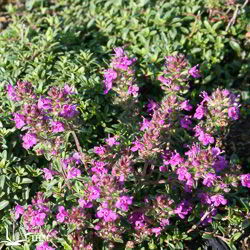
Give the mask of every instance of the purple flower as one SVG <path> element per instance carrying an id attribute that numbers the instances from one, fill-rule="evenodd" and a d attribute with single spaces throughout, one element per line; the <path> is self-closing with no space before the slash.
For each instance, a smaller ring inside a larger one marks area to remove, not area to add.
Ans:
<path id="1" fill-rule="evenodd" d="M 89 199 L 92 200 L 90 201 L 95 200 L 100 198 L 100 188 L 99 188 L 95 186 L 92 186 L 87 189 L 91 192 Z"/>
<path id="2" fill-rule="evenodd" d="M 162 229 L 161 227 L 156 227 L 158 228 L 152 228 L 152 233 L 156 233 L 155 234 L 157 237 L 160 233 Z"/>
<path id="3" fill-rule="evenodd" d="M 85 198 L 81 198 L 80 197 L 79 202 L 80 207 L 85 208 L 91 208 L 93 206 L 91 201 L 87 200 L 83 199 Z"/>
<path id="4" fill-rule="evenodd" d="M 183 110 L 189 111 L 192 110 L 192 104 L 191 106 L 188 102 L 188 100 L 186 100 L 180 104 L 180 108 Z"/>
<path id="5" fill-rule="evenodd" d="M 214 206 L 218 207 L 219 206 L 222 204 L 222 205 L 226 205 L 227 204 L 227 200 L 225 199 L 223 195 L 218 195 L 220 194 L 216 195 L 210 197 L 211 201 L 212 202 Z"/>
<path id="6" fill-rule="evenodd" d="M 120 143 L 116 141 L 116 137 L 114 136 L 115 137 L 110 137 L 106 139 L 105 140 L 110 147 L 114 146 L 115 145 L 119 145 Z"/>
<path id="7" fill-rule="evenodd" d="M 44 220 L 46 216 L 46 214 L 44 213 L 40 213 L 36 214 L 36 215 L 32 217 L 31 225 L 34 226 L 43 226 L 44 224 Z"/>
<path id="8" fill-rule="evenodd" d="M 212 187 L 217 178 L 216 174 L 208 173 L 207 173 L 204 178 L 203 182 L 203 186 L 204 185 L 208 187 Z"/>
<path id="9" fill-rule="evenodd" d="M 186 129 L 188 130 L 192 129 L 188 126 L 193 124 L 192 123 L 192 122 L 189 118 L 189 116 L 185 116 L 184 118 L 180 119 L 180 125 L 181 127 Z"/>
<path id="10" fill-rule="evenodd" d="M 204 114 L 205 110 L 204 112 L 204 107 L 201 105 L 200 104 L 196 110 L 195 115 L 194 113 L 194 118 L 201 119 L 203 118 Z"/>
<path id="11" fill-rule="evenodd" d="M 244 174 L 246 175 L 241 175 L 240 178 L 242 186 L 250 188 L 250 174 Z"/>
<path id="12" fill-rule="evenodd" d="M 52 132 L 54 133 L 63 132 L 64 130 L 64 124 L 62 122 L 56 121 L 52 121 L 51 126 L 52 124 Z"/>
<path id="13" fill-rule="evenodd" d="M 40 245 L 36 246 L 36 250 L 54 250 L 56 249 L 48 245 L 48 242 L 42 242 L 44 243 L 40 243 Z"/>
<path id="14" fill-rule="evenodd" d="M 20 99 L 21 98 L 17 98 L 16 91 L 14 87 L 10 84 L 7 86 L 8 92 L 8 98 L 13 101 L 19 101 Z"/>
<path id="15" fill-rule="evenodd" d="M 106 208 L 104 208 L 100 209 L 97 213 L 97 217 L 99 218 L 103 218 L 105 222 L 109 222 L 114 221 L 117 219 L 117 214 L 111 210 Z"/>
<path id="16" fill-rule="evenodd" d="M 179 214 L 177 215 L 182 219 L 186 218 L 185 217 L 192 209 L 191 205 L 186 201 L 184 201 L 180 203 L 174 211 L 175 214 Z"/>
<path id="17" fill-rule="evenodd" d="M 228 160 L 227 162 L 223 156 L 218 156 L 217 159 L 212 167 L 214 168 L 216 172 L 218 172 L 226 168 L 228 164 Z"/>
<path id="18" fill-rule="evenodd" d="M 100 155 L 100 156 L 105 154 L 105 148 L 102 146 L 98 147 L 94 147 L 93 152 L 99 155 Z"/>
<path id="19" fill-rule="evenodd" d="M 76 105 L 67 104 L 63 105 L 63 106 L 60 112 L 60 115 L 65 118 L 71 118 L 78 114 L 78 111 L 76 109 Z"/>
<path id="20" fill-rule="evenodd" d="M 211 204 L 211 200 L 208 194 L 206 193 L 201 193 L 197 196 L 200 198 L 200 202 L 203 204 Z"/>
<path id="21" fill-rule="evenodd" d="M 228 115 L 231 119 L 232 117 L 232 120 L 236 120 L 239 119 L 239 112 L 238 108 L 237 108 L 233 106 L 234 107 L 230 107 L 228 110 Z"/>
<path id="22" fill-rule="evenodd" d="M 141 125 L 140 130 L 142 131 L 149 128 L 151 124 L 151 122 L 145 118 L 143 118 L 143 122 L 139 124 Z"/>
<path id="23" fill-rule="evenodd" d="M 104 94 L 107 94 L 112 88 L 112 81 L 110 81 L 104 80 Z"/>
<path id="24" fill-rule="evenodd" d="M 147 112 L 150 112 L 156 110 L 159 106 L 157 103 L 152 100 L 149 100 L 148 104 L 147 105 Z"/>
<path id="25" fill-rule="evenodd" d="M 198 126 L 197 125 L 194 129 L 196 133 L 195 132 L 195 137 L 198 137 L 199 141 L 203 143 L 205 146 L 209 144 L 210 142 L 210 144 L 214 143 L 214 138 L 210 135 L 206 133 L 204 133 L 204 131 Z"/>
<path id="26" fill-rule="evenodd" d="M 50 180 L 53 179 L 53 171 L 46 168 L 43 168 L 44 176 L 44 177 L 46 180 Z"/>
<path id="27" fill-rule="evenodd" d="M 112 81 L 116 79 L 117 77 L 117 73 L 116 71 L 112 69 L 107 69 L 109 70 L 105 70 L 104 73 L 104 89 L 105 87 L 104 92 L 104 94 L 107 94 L 108 93 L 111 88 L 112 90 Z"/>
<path id="28" fill-rule="evenodd" d="M 16 126 L 18 129 L 22 128 L 25 124 L 25 118 L 24 116 L 17 113 L 14 113 L 13 116 L 14 116 L 14 120 L 16 124 Z"/>
<path id="29" fill-rule="evenodd" d="M 122 196 L 117 200 L 116 204 L 117 205 L 115 206 L 123 211 L 127 212 L 128 210 L 128 205 L 131 205 L 132 203 L 132 201 L 133 197 L 126 196 Z"/>
<path id="30" fill-rule="evenodd" d="M 131 85 L 133 86 L 129 86 L 128 90 L 128 94 L 131 95 L 135 96 L 134 97 L 138 96 L 139 87 L 135 85 Z"/>
<path id="31" fill-rule="evenodd" d="M 158 80 L 162 83 L 167 86 L 171 85 L 172 81 L 170 78 L 165 78 L 164 76 L 160 76 L 156 79 Z"/>
<path id="32" fill-rule="evenodd" d="M 91 168 L 91 171 L 94 173 L 101 174 L 99 175 L 106 174 L 107 174 L 108 170 L 103 167 L 106 165 L 104 162 L 100 161 L 96 161 L 95 163 L 94 161 L 95 166 Z"/>
<path id="33" fill-rule="evenodd" d="M 35 145 L 37 143 L 36 134 L 32 133 L 28 133 L 30 132 L 26 133 L 22 138 L 23 142 L 23 144 L 22 144 L 25 149 L 28 149 Z"/>
<path id="34" fill-rule="evenodd" d="M 69 171 L 68 169 L 67 179 L 72 179 L 77 177 L 81 175 L 81 171 L 78 169 L 74 167 L 72 167 Z"/>
<path id="35" fill-rule="evenodd" d="M 168 226 L 170 224 L 169 219 L 160 219 L 160 225 L 163 227 Z"/>
<path id="36" fill-rule="evenodd" d="M 75 93 L 72 91 L 75 89 L 67 84 L 65 85 L 64 86 L 64 90 L 63 88 L 64 92 L 64 95 L 73 94 Z"/>
<path id="37" fill-rule="evenodd" d="M 133 152 L 134 152 L 138 150 L 143 150 L 144 149 L 144 145 L 143 144 L 138 141 L 140 140 L 137 140 L 131 143 L 135 145 L 131 148 L 132 153 Z"/>
<path id="38" fill-rule="evenodd" d="M 52 100 L 47 98 L 40 97 L 39 101 L 38 102 L 38 106 L 37 104 L 38 109 L 42 110 L 46 110 L 50 111 L 52 108 Z"/>
<path id="39" fill-rule="evenodd" d="M 170 166 L 175 166 L 183 162 L 183 158 L 181 157 L 179 153 L 176 153 L 172 154 L 172 155 L 169 161 L 169 163 L 172 165 Z"/>
<path id="40" fill-rule="evenodd" d="M 195 78 L 199 78 L 200 77 L 200 73 L 199 69 L 196 68 L 200 65 L 197 64 L 197 65 L 193 67 L 188 70 L 188 74 Z"/>
<path id="41" fill-rule="evenodd" d="M 118 57 L 123 57 L 124 55 L 124 50 L 120 47 L 118 47 L 114 49 L 115 53 L 115 56 Z"/>
<path id="42" fill-rule="evenodd" d="M 59 212 L 56 216 L 57 221 L 61 222 L 61 223 L 65 220 L 66 219 L 64 218 L 68 216 L 68 212 L 65 210 L 64 206 L 59 206 L 58 211 L 59 209 Z"/>
<path id="43" fill-rule="evenodd" d="M 22 215 L 24 212 L 24 207 L 17 204 L 15 208 L 15 216 L 16 220 L 19 219 L 20 215 Z"/>

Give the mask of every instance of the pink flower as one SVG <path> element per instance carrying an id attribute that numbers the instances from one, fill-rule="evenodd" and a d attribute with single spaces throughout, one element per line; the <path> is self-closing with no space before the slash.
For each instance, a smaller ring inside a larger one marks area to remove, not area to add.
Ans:
<path id="1" fill-rule="evenodd" d="M 24 212 L 24 207 L 19 205 L 16 205 L 15 209 L 16 211 L 15 212 L 15 216 L 16 220 L 19 219 L 20 215 L 22 215 Z"/>
<path id="2" fill-rule="evenodd" d="M 186 100 L 180 104 L 180 108 L 184 110 L 188 111 L 192 110 L 192 105 L 189 104 L 187 100 Z"/>
<path id="3" fill-rule="evenodd" d="M 76 178 L 77 177 L 81 175 L 81 171 L 78 169 L 74 167 L 73 167 L 69 170 L 68 171 L 67 178 L 70 179 Z"/>
<path id="4" fill-rule="evenodd" d="M 234 107 L 230 107 L 228 110 L 228 115 L 231 119 L 232 117 L 232 120 L 236 120 L 239 119 L 239 112 L 238 108 L 237 108 L 233 106 Z"/>
<path id="5" fill-rule="evenodd" d="M 71 118 L 78 114 L 78 112 L 76 108 L 76 105 L 66 104 L 64 105 L 63 106 L 60 112 L 60 116 L 64 117 L 65 118 Z"/>
<path id="6" fill-rule="evenodd" d="M 68 214 L 68 213 L 63 206 L 59 206 L 58 211 L 59 209 L 59 212 L 56 216 L 57 221 L 61 222 L 62 223 L 65 219 L 66 216 L 67 218 Z"/>
<path id="7" fill-rule="evenodd" d="M 111 88 L 112 90 L 112 81 L 116 79 L 117 77 L 117 73 L 116 71 L 112 69 L 107 69 L 109 70 L 105 70 L 104 73 L 104 88 L 105 86 L 104 94 L 107 94 L 108 93 Z"/>
<path id="8" fill-rule="evenodd" d="M 196 68 L 200 65 L 197 64 L 197 65 L 193 67 L 188 70 L 188 74 L 195 78 L 199 78 L 200 77 L 200 73 L 199 69 Z"/>
<path id="9" fill-rule="evenodd" d="M 220 194 L 216 195 L 210 197 L 211 201 L 212 202 L 214 206 L 218 207 L 219 206 L 222 204 L 222 205 L 226 205 L 227 204 L 227 200 L 225 199 L 223 195 L 218 195 Z"/>
<path id="10" fill-rule="evenodd" d="M 115 56 L 118 57 L 123 57 L 124 55 L 124 50 L 120 47 L 118 47 L 114 49 L 115 53 Z"/>
<path id="11" fill-rule="evenodd" d="M 53 171 L 46 168 L 43 168 L 44 176 L 44 177 L 46 180 L 50 180 L 53 179 Z"/>
<path id="12" fill-rule="evenodd" d="M 8 98 L 13 101 L 19 101 L 20 99 L 21 98 L 17 98 L 16 91 L 16 90 L 10 83 L 7 87 L 8 91 Z"/>
<path id="13" fill-rule="evenodd" d="M 208 187 L 212 187 L 217 178 L 216 174 L 208 173 L 207 173 L 204 178 L 203 182 L 203 186 L 204 185 Z"/>
<path id="14" fill-rule="evenodd" d="M 171 166 L 175 166 L 183 162 L 183 158 L 181 157 L 179 153 L 175 153 L 173 154 L 172 155 L 172 156 L 169 162 L 171 165 Z"/>
<path id="15" fill-rule="evenodd" d="M 36 134 L 32 133 L 28 133 L 30 132 L 26 133 L 22 138 L 23 142 L 23 144 L 22 144 L 25 149 L 28 149 L 35 145 L 37 143 Z"/>
<path id="16" fill-rule="evenodd" d="M 102 146 L 98 147 L 94 147 L 93 152 L 99 155 L 100 155 L 100 156 L 105 154 L 105 148 Z"/>
<path id="17" fill-rule="evenodd" d="M 38 102 L 38 106 L 37 104 L 38 109 L 43 110 L 48 110 L 48 111 L 52 109 L 52 100 L 49 100 L 51 99 L 41 97 Z"/>
<path id="18" fill-rule="evenodd" d="M 128 94 L 130 95 L 134 95 L 132 96 L 137 97 L 138 96 L 139 88 L 138 86 L 134 85 L 130 86 L 129 86 L 128 90 Z"/>
<path id="19" fill-rule="evenodd" d="M 135 145 L 131 148 L 132 153 L 133 152 L 140 150 L 143 150 L 144 149 L 144 145 L 143 144 L 138 141 L 140 140 L 137 140 L 131 143 Z"/>
<path id="20" fill-rule="evenodd" d="M 62 122 L 56 121 L 52 121 L 52 132 L 54 133 L 63 132 L 64 130 L 64 124 Z"/>
<path id="21" fill-rule="evenodd" d="M 152 233 L 156 233 L 155 234 L 157 237 L 160 233 L 162 229 L 161 227 L 156 227 L 158 228 L 152 228 Z"/>
<path id="22" fill-rule="evenodd" d="M 79 206 L 83 208 L 91 208 L 93 206 L 91 201 L 87 200 L 83 199 L 85 198 L 80 198 L 78 202 L 79 202 Z"/>
<path id="23" fill-rule="evenodd" d="M 34 226 L 43 226 L 44 224 L 44 220 L 46 216 L 46 214 L 44 213 L 40 213 L 36 214 L 36 215 L 32 217 L 31 225 Z"/>
<path id="24" fill-rule="evenodd" d="M 117 219 L 117 214 L 111 210 L 106 208 L 102 208 L 104 209 L 100 209 L 97 213 L 97 217 L 99 218 L 103 218 L 105 222 L 109 222 L 114 221 Z"/>
<path id="25" fill-rule="evenodd" d="M 139 124 L 141 125 L 140 130 L 142 131 L 149 128 L 151 126 L 151 122 L 145 118 L 143 118 L 143 122 Z"/>
<path id="26" fill-rule="evenodd" d="M 197 125 L 194 129 L 196 133 L 195 134 L 196 137 L 198 137 L 199 141 L 203 143 L 204 145 L 208 145 L 210 142 L 210 144 L 214 143 L 214 138 L 210 135 L 206 133 L 204 133 L 204 131 L 198 126 Z"/>
<path id="27" fill-rule="evenodd" d="M 157 103 L 152 100 L 149 100 L 148 104 L 147 105 L 147 112 L 150 112 L 156 110 L 159 106 Z"/>
<path id="28" fill-rule="evenodd" d="M 199 108 L 196 109 L 195 115 L 194 113 L 194 118 L 199 119 L 199 120 L 203 118 L 204 114 L 205 110 L 204 112 L 204 107 L 201 105 L 197 107 Z"/>
<path id="29" fill-rule="evenodd" d="M 99 188 L 95 186 L 92 186 L 87 189 L 91 192 L 89 199 L 92 201 L 92 200 L 96 200 L 96 199 L 100 198 L 100 188 Z"/>
<path id="30" fill-rule="evenodd" d="M 116 137 L 114 136 L 115 137 L 110 137 L 106 139 L 105 140 L 110 147 L 114 146 L 115 145 L 119 145 L 120 143 L 116 141 Z"/>
<path id="31" fill-rule="evenodd" d="M 132 201 L 133 197 L 126 196 L 122 196 L 117 200 L 116 204 L 117 205 L 115 206 L 123 211 L 127 212 L 128 210 L 128 205 L 131 205 L 132 203 Z"/>
<path id="32" fill-rule="evenodd" d="M 250 174 L 244 174 L 246 175 L 241 175 L 240 178 L 242 186 L 250 188 Z"/>
<path id="33" fill-rule="evenodd" d="M 165 78 L 164 76 L 160 76 L 156 79 L 158 80 L 165 85 L 168 86 L 172 83 L 172 80 L 169 78 Z"/>
<path id="34" fill-rule="evenodd" d="M 25 124 L 25 117 L 24 116 L 17 113 L 12 114 L 14 115 L 14 120 L 16 124 L 16 126 L 18 129 L 22 128 Z"/>
<path id="35" fill-rule="evenodd" d="M 180 203 L 174 211 L 175 214 L 179 214 L 177 215 L 182 219 L 186 218 L 185 217 L 192 209 L 191 205 L 186 201 L 184 201 Z"/>
<path id="36" fill-rule="evenodd" d="M 56 249 L 48 245 L 48 242 L 42 242 L 44 243 L 40 243 L 40 245 L 36 246 L 36 250 L 52 250 Z"/>
<path id="37" fill-rule="evenodd" d="M 170 224 L 169 219 L 160 219 L 160 225 L 163 227 L 168 226 Z"/>

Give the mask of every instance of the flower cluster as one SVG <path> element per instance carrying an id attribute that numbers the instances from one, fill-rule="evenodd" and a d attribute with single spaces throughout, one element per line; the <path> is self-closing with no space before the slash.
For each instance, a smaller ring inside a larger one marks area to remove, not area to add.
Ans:
<path id="1" fill-rule="evenodd" d="M 63 88 L 53 87 L 48 91 L 48 97 L 36 95 L 31 83 L 18 81 L 16 86 L 8 85 L 8 98 L 13 101 L 20 103 L 20 110 L 13 113 L 13 119 L 18 129 L 27 130 L 26 134 L 22 136 L 23 146 L 26 150 L 35 147 L 37 154 L 49 153 L 53 155 L 59 154 L 62 146 L 63 137 L 61 133 L 69 131 L 71 128 L 72 119 L 79 113 L 76 109 L 76 105 L 72 104 L 71 96 L 73 93 L 73 88 L 67 85 Z"/>

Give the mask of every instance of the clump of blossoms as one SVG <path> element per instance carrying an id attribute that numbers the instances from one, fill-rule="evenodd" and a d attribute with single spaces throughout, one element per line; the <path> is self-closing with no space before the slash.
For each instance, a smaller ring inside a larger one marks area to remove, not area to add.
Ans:
<path id="1" fill-rule="evenodd" d="M 123 111 L 119 118 L 120 122 L 125 123 L 123 124 L 130 123 L 134 120 L 134 123 L 138 122 L 136 118 L 139 117 L 138 104 L 139 87 L 138 86 L 135 79 L 135 69 L 134 65 L 136 61 L 136 58 L 129 58 L 121 47 L 119 47 L 114 49 L 115 53 L 111 60 L 110 68 L 104 71 L 104 94 L 107 94 L 111 89 L 115 92 L 115 96 L 113 102 L 115 104 L 117 104 L 122 107 Z"/>
<path id="2" fill-rule="evenodd" d="M 203 91 L 200 95 L 203 99 L 196 109 L 195 113 L 193 117 L 199 120 L 198 124 L 194 129 L 196 137 L 205 145 L 212 144 L 216 142 L 216 145 L 220 147 L 223 136 L 225 136 L 225 128 L 231 123 L 239 118 L 240 107 L 239 100 L 239 96 L 237 96 L 231 92 L 225 89 L 222 90 L 218 89 L 209 96 L 207 92 Z M 215 134 L 214 138 L 211 134 Z M 218 140 L 215 141 L 217 136 Z"/>
<path id="3" fill-rule="evenodd" d="M 149 113 L 141 122 L 140 130 L 131 135 L 133 139 L 130 144 L 120 136 L 107 136 L 104 145 L 95 146 L 89 156 L 86 164 L 82 167 L 81 155 L 78 151 L 70 157 L 62 155 L 50 165 L 50 169 L 44 168 L 44 177 L 48 183 L 55 183 L 52 190 L 48 184 L 45 191 L 59 203 L 48 206 L 44 198 L 36 198 L 34 203 L 26 208 L 20 205 L 16 205 L 16 219 L 22 216 L 26 229 L 32 232 L 40 233 L 42 226 L 47 234 L 51 234 L 53 227 L 53 232 L 59 238 L 68 237 L 73 249 L 95 249 L 98 239 L 108 244 L 109 248 L 118 249 L 115 242 L 121 242 L 129 248 L 147 241 L 163 242 L 163 248 L 179 243 L 177 239 L 184 240 L 197 229 L 201 232 L 205 232 L 204 228 L 212 234 L 217 233 L 211 223 L 216 223 L 215 216 L 221 211 L 229 217 L 233 210 L 227 207 L 239 187 L 250 188 L 250 174 L 242 174 L 240 167 L 235 165 L 230 161 L 217 143 L 217 126 L 227 126 L 232 121 L 238 118 L 238 102 L 235 96 L 225 90 L 217 90 L 209 96 L 206 92 L 202 93 L 203 100 L 191 114 L 193 107 L 190 100 L 182 96 L 188 89 L 188 77 L 201 77 L 197 66 L 190 68 L 185 58 L 179 55 L 167 57 L 166 71 L 160 80 L 166 95 L 159 103 L 150 102 L 148 106 Z M 117 87 L 124 77 L 124 84 L 127 80 L 126 75 L 133 63 L 125 54 L 123 50 L 119 48 L 112 62 L 112 68 L 105 73 L 105 92 Z M 39 244 L 40 249 L 53 249 L 52 242 L 58 246 L 60 244 L 55 237 L 51 242 L 46 241 Z M 47 112 L 51 112 L 51 101 L 43 100 L 42 105 Z M 65 118 L 69 116 L 65 107 L 64 111 L 60 110 L 59 115 Z M 27 123 L 26 119 L 20 119 L 20 127 Z M 54 124 L 55 129 L 62 130 L 60 124 Z M 17 98 L 12 89 L 10 97 Z M 30 134 L 29 141 L 35 140 Z"/>
<path id="4" fill-rule="evenodd" d="M 18 102 L 19 109 L 13 113 L 13 119 L 15 122 L 17 128 L 27 131 L 21 138 L 23 142 L 22 145 L 26 150 L 33 148 L 37 154 L 58 155 L 63 148 L 65 134 L 74 128 L 74 121 L 77 114 L 79 113 L 76 108 L 76 105 L 72 103 L 71 95 L 74 93 L 74 89 L 66 84 L 63 88 L 59 87 L 53 87 L 48 91 L 47 96 L 37 96 L 31 83 L 18 81 L 16 86 L 9 85 L 7 86 L 8 98 L 14 102 Z"/>
<path id="5" fill-rule="evenodd" d="M 191 76 L 194 78 L 198 78 L 200 77 L 200 73 L 197 65 L 191 68 L 188 67 L 188 62 L 184 55 L 180 54 L 177 54 L 179 55 L 165 57 L 165 67 L 163 73 L 157 78 L 161 83 L 161 87 L 165 92 L 172 93 L 182 93 L 182 94 L 187 92 L 189 88 L 188 81 L 189 77 Z"/>

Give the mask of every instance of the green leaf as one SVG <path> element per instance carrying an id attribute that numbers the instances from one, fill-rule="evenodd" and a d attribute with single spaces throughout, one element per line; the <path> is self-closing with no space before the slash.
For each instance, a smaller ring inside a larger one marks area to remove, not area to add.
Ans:
<path id="1" fill-rule="evenodd" d="M 59 239 L 59 241 L 63 246 L 65 250 L 72 250 L 71 246 L 63 239 Z"/>
<path id="2" fill-rule="evenodd" d="M 4 200 L 0 202 L 0 210 L 1 210 L 8 206 L 9 202 L 10 201 Z"/>
<path id="3" fill-rule="evenodd" d="M 210 239 L 214 237 L 210 234 L 206 234 L 205 232 L 202 236 L 202 238 L 206 239 Z"/>
<path id="4" fill-rule="evenodd" d="M 240 232 L 238 232 L 233 235 L 231 240 L 236 241 L 241 237 L 242 233 Z"/>
<path id="5" fill-rule="evenodd" d="M 229 43 L 231 47 L 235 52 L 236 50 L 237 55 L 240 56 L 241 49 L 240 45 L 236 42 L 232 40 L 229 42 Z"/>
<path id="6" fill-rule="evenodd" d="M 0 178 L 0 189 L 3 189 L 4 188 L 6 176 L 5 175 L 1 175 Z"/>
<path id="7" fill-rule="evenodd" d="M 211 26 L 207 20 L 206 21 L 205 19 L 204 24 L 206 28 L 210 33 L 214 33 L 214 31 Z"/>
<path id="8" fill-rule="evenodd" d="M 26 184 L 33 183 L 33 180 L 32 180 L 28 178 L 23 178 L 21 184 Z"/>

